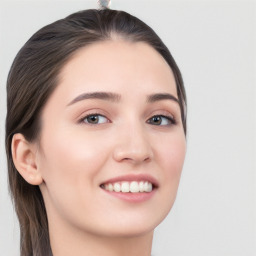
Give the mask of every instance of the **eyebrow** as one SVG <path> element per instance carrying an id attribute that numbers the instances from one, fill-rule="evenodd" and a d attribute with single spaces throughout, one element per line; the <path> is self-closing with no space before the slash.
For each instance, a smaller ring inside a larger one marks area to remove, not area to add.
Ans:
<path id="1" fill-rule="evenodd" d="M 81 94 L 72 100 L 67 106 L 69 106 L 77 102 L 88 99 L 96 99 L 109 101 L 114 102 L 119 102 L 121 99 L 121 95 L 119 94 L 114 93 L 110 92 L 92 92 L 90 93 L 85 93 Z M 152 103 L 163 100 L 171 100 L 178 103 L 179 104 L 180 103 L 178 99 L 174 96 L 172 94 L 166 93 L 155 93 L 157 94 L 152 94 L 147 96 L 147 101 L 148 103 Z"/>
<path id="2" fill-rule="evenodd" d="M 156 93 L 158 94 L 153 94 L 148 96 L 147 101 L 147 102 L 152 103 L 157 101 L 166 100 L 171 100 L 175 102 L 180 103 L 180 102 L 176 97 L 171 94 L 167 93 Z"/>
<path id="3" fill-rule="evenodd" d="M 84 93 L 78 96 L 71 101 L 67 106 L 71 105 L 77 102 L 88 99 L 96 99 L 105 100 L 109 101 L 116 102 L 120 101 L 121 97 L 121 95 L 115 93 L 107 92 L 93 92 L 91 93 Z"/>

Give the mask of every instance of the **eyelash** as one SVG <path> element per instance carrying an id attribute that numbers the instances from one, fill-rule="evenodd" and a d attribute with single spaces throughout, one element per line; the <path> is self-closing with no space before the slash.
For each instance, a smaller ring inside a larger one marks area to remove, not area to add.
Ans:
<path id="1" fill-rule="evenodd" d="M 91 117 L 95 116 L 100 117 L 104 117 L 107 121 L 108 119 L 107 123 L 108 123 L 110 122 L 108 118 L 105 116 L 99 113 L 91 113 L 93 114 L 89 114 L 83 117 L 79 120 L 79 123 L 90 125 L 97 125 L 100 123 L 95 123 L 95 124 L 87 122 L 85 122 L 85 120 Z"/>
<path id="2" fill-rule="evenodd" d="M 147 123 L 151 123 L 149 121 L 153 119 L 154 118 L 160 118 L 162 122 L 163 119 L 166 119 L 168 123 L 168 124 L 163 125 L 153 124 L 151 125 L 160 126 L 168 126 L 175 125 L 176 123 L 176 122 L 175 118 L 171 116 L 161 115 L 155 115 L 153 116 L 147 120 Z"/>
<path id="3" fill-rule="evenodd" d="M 161 115 L 155 115 L 151 117 L 146 121 L 146 122 L 152 125 L 157 126 L 170 126 L 178 124 L 173 116 Z M 99 113 L 93 113 L 85 116 L 80 119 L 79 118 L 79 123 L 81 123 L 89 125 L 99 125 L 99 123 L 93 123 L 85 122 L 85 120 L 89 118 L 94 116 L 95 117 L 102 117 L 106 119 L 108 121 L 105 123 L 110 123 L 109 119 L 105 116 Z M 160 118 L 162 122 L 164 118 L 165 119 L 166 119 L 168 123 L 169 124 L 162 125 L 154 124 L 150 123 L 150 119 L 151 120 L 154 118 Z"/>

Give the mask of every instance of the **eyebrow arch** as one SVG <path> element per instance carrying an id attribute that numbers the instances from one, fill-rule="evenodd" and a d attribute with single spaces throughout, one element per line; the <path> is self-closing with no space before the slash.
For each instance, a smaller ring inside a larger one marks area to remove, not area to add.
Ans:
<path id="1" fill-rule="evenodd" d="M 180 102 L 176 97 L 171 94 L 167 93 L 156 93 L 158 94 L 153 94 L 148 96 L 147 100 L 150 104 L 151 103 L 162 100 L 171 100 L 178 103 L 179 105 L 180 103 Z"/>
<path id="2" fill-rule="evenodd" d="M 67 106 L 69 106 L 77 102 L 88 99 L 96 99 L 105 100 L 109 101 L 116 102 L 120 101 L 121 97 L 121 95 L 115 93 L 107 92 L 92 92 L 90 93 L 84 93 L 78 96 L 71 101 Z"/>
<path id="3" fill-rule="evenodd" d="M 67 106 L 69 106 L 80 101 L 88 99 L 96 99 L 105 100 L 109 101 L 116 102 L 120 101 L 122 95 L 110 92 L 92 92 L 90 93 L 84 93 L 79 95 L 70 102 Z M 147 102 L 149 103 L 153 103 L 157 101 L 166 100 L 171 100 L 178 103 L 179 104 L 180 103 L 178 99 L 174 96 L 172 94 L 166 93 L 155 93 L 157 94 L 152 94 L 147 97 Z"/>

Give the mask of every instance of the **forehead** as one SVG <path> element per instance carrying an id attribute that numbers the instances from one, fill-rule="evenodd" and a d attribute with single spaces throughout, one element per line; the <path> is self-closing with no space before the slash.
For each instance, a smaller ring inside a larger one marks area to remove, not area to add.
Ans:
<path id="1" fill-rule="evenodd" d="M 68 91 L 71 97 L 83 92 L 88 90 L 88 92 L 97 90 L 102 91 L 114 91 L 121 94 L 126 93 L 144 93 L 148 90 L 148 94 L 162 91 L 171 93 L 177 96 L 176 89 L 176 85 L 172 70 L 163 57 L 153 48 L 149 45 L 143 42 L 129 42 L 121 40 L 110 40 L 108 41 L 101 41 L 79 49 L 65 65 L 60 73 L 60 82 L 57 90 L 63 90 Z"/>

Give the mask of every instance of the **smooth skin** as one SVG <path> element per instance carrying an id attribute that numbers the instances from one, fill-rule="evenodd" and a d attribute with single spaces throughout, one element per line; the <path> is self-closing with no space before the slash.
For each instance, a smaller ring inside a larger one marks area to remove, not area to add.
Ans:
<path id="1" fill-rule="evenodd" d="M 45 202 L 48 218 L 51 244 L 54 256 L 88 256 L 93 255 L 116 256 L 150 256 L 154 228 L 166 217 L 175 200 L 185 155 L 186 145 L 179 104 L 172 98 L 166 98 L 148 97 L 157 94 L 167 94 L 177 98 L 177 93 L 173 73 L 163 57 L 150 46 L 142 42 L 130 42 L 116 38 L 108 41 L 98 42 L 79 50 L 64 67 L 60 74 L 59 84 L 47 102 L 42 113 L 42 128 L 39 141 L 29 144 L 20 133 L 13 136 L 12 148 L 15 165 L 23 177 L 32 185 L 39 185 Z M 152 197 L 142 202 L 128 202 L 113 196 L 102 189 L 100 185 L 110 179 L 124 175 L 137 175 L 140 174 L 151 175 L 157 182 L 157 186 Z"/>

